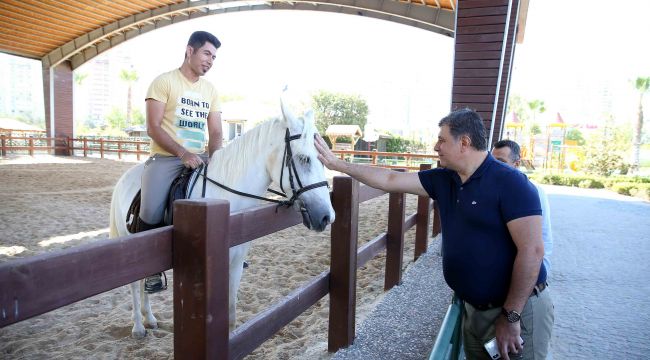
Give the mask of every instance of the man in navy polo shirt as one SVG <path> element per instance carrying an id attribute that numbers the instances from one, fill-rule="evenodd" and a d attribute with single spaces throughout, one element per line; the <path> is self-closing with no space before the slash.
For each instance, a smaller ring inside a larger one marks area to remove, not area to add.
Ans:
<path id="1" fill-rule="evenodd" d="M 466 304 L 463 319 L 463 333 L 465 353 L 468 359 L 491 359 L 483 345 L 495 336 L 502 358 L 546 359 L 553 321 L 553 306 L 548 292 L 544 292 L 546 285 L 546 271 L 542 263 L 544 248 L 542 240 L 542 213 L 536 189 L 522 173 L 494 159 L 487 151 L 486 132 L 481 118 L 477 113 L 468 109 L 453 111 L 439 122 L 440 132 L 434 149 L 439 155 L 441 167 L 417 173 L 403 173 L 341 161 L 331 152 L 322 138 L 317 137 L 316 142 L 320 160 L 327 168 L 345 173 L 370 186 L 390 192 L 402 192 L 431 197 L 438 202 L 441 216 L 443 269 L 446 282 Z"/>

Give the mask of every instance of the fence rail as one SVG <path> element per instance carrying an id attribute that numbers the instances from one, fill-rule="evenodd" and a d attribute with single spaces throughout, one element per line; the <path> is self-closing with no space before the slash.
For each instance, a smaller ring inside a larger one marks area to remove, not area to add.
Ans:
<path id="1" fill-rule="evenodd" d="M 385 289 L 389 289 L 401 281 L 404 234 L 410 227 L 416 226 L 416 259 L 427 244 L 427 230 L 432 201 L 427 197 L 418 198 L 418 213 L 405 216 L 405 194 L 390 194 L 388 230 L 359 249 L 357 245 L 359 204 L 385 193 L 366 186 L 349 177 L 335 177 L 331 197 L 338 219 L 332 224 L 330 269 L 321 273 L 266 310 L 261 312 L 231 333 L 228 329 L 228 278 L 229 248 L 301 223 L 301 215 L 289 209 L 268 205 L 230 214 L 228 201 L 211 199 L 175 201 L 175 219 L 173 225 L 128 236 L 100 241 L 51 253 L 0 264 L 0 310 L 0 328 L 135 281 L 147 275 L 174 268 L 174 359 L 241 359 L 326 295 L 330 293 L 330 309 L 328 351 L 335 351 L 352 343 L 355 334 L 356 290 L 356 270 L 386 248 Z"/>
<path id="2" fill-rule="evenodd" d="M 439 159 L 437 155 L 433 154 L 401 153 L 370 151 L 336 150 L 332 150 L 340 158 L 355 163 L 363 163 L 386 168 L 407 169 L 410 171 L 418 171 L 420 164 L 435 164 Z"/>
<path id="3" fill-rule="evenodd" d="M 75 155 L 75 152 L 83 153 L 84 158 L 98 153 L 101 158 L 105 158 L 107 154 L 115 153 L 119 159 L 123 159 L 123 154 L 131 154 L 135 155 L 138 161 L 144 156 L 148 156 L 149 152 L 149 142 L 140 140 L 125 140 L 98 138 L 74 138 L 54 137 L 12 136 L 0 135 L 0 156 L 6 156 L 10 153 L 26 153 L 31 156 L 39 154 Z"/>
<path id="4" fill-rule="evenodd" d="M 149 141 L 137 140 L 124 140 L 89 137 L 76 138 L 23 136 L 21 137 L 0 135 L 0 156 L 5 156 L 9 153 L 26 153 L 32 156 L 37 153 L 43 153 L 63 155 L 69 155 L 82 154 L 86 157 L 99 153 L 100 158 L 105 158 L 107 154 L 116 154 L 119 159 L 123 159 L 123 154 L 133 154 L 139 162 L 142 156 L 149 156 Z M 371 151 L 332 150 L 341 158 L 356 163 L 363 163 L 386 168 L 401 169 L 407 169 L 411 171 L 417 171 L 420 164 L 435 164 L 439 158 L 434 154 L 399 153 Z"/>

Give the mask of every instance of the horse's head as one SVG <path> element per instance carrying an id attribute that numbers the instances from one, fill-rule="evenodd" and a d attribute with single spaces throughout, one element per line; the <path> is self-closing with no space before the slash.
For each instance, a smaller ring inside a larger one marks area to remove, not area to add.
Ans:
<path id="1" fill-rule="evenodd" d="M 280 142 L 276 155 L 267 164 L 273 182 L 279 186 L 293 200 L 293 207 L 302 212 L 303 224 L 310 229 L 321 232 L 329 224 L 335 220 L 335 214 L 331 203 L 329 190 L 323 164 L 317 159 L 317 152 L 314 145 L 314 136 L 316 132 L 314 121 L 313 111 L 308 110 L 301 116 L 296 116 L 286 105 L 286 101 L 282 98 L 281 103 L 283 117 L 276 122 L 283 130 L 284 141 Z"/>

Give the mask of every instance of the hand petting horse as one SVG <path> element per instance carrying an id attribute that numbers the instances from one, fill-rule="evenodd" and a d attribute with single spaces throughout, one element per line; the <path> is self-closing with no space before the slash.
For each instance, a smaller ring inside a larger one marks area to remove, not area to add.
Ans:
<path id="1" fill-rule="evenodd" d="M 294 115 L 286 105 L 286 100 L 281 99 L 282 117 L 269 120 L 250 130 L 221 150 L 214 153 L 209 162 L 205 192 L 203 188 L 204 181 L 197 181 L 189 198 L 201 198 L 204 191 L 206 198 L 224 199 L 230 201 L 230 211 L 234 212 L 257 205 L 271 183 L 286 192 L 289 199 L 282 203 L 301 212 L 305 226 L 315 231 L 321 231 L 336 218 L 332 207 L 323 165 L 318 159 L 314 143 L 316 131 L 312 110 L 308 111 L 301 116 Z M 144 164 L 138 164 L 124 174 L 114 188 L 110 212 L 110 238 L 128 235 L 126 216 L 133 198 L 139 190 Z M 145 326 L 156 329 L 157 321 L 152 313 L 148 295 L 143 290 L 144 284 L 142 280 L 131 284 L 133 305 L 132 318 L 134 322 L 132 337 L 141 338 L 146 335 Z M 230 296 L 229 303 L 230 329 L 234 329 L 236 321 L 236 300 L 243 270 L 243 264 L 250 246 L 250 242 L 230 248 Z"/>

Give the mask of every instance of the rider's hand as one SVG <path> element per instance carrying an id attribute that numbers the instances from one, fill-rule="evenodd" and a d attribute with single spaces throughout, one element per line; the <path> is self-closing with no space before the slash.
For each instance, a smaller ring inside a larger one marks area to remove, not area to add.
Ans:
<path id="1" fill-rule="evenodd" d="M 180 158 L 180 159 L 185 167 L 194 169 L 198 168 L 202 163 L 203 165 L 203 160 L 196 154 L 186 151 L 185 151 Z"/>
<path id="2" fill-rule="evenodd" d="M 519 354 L 523 349 L 523 343 L 520 336 L 521 331 L 520 322 L 510 323 L 504 316 L 500 316 L 496 321 L 496 335 L 498 347 L 503 359 L 505 360 L 509 360 L 508 353 L 515 354 Z"/>

